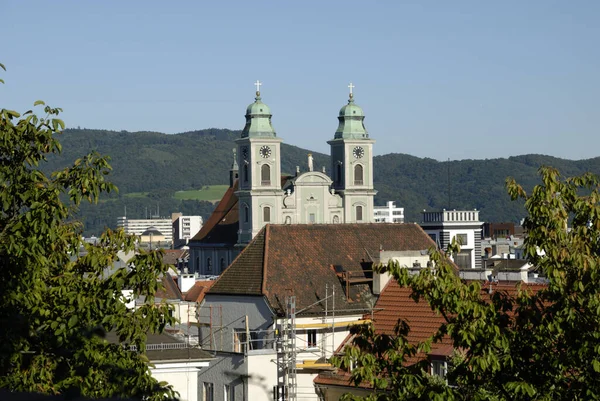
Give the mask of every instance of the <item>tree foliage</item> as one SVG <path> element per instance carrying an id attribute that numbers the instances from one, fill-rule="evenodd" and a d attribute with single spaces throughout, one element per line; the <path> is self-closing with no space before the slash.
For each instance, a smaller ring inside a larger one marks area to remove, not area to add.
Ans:
<path id="1" fill-rule="evenodd" d="M 600 210 L 599 179 L 591 173 L 563 180 L 555 168 L 541 167 L 541 182 L 529 194 L 511 178 L 506 181 L 511 199 L 524 199 L 528 215 L 524 223 L 528 233 L 525 243 L 527 258 L 546 275 L 549 284 L 538 291 L 532 291 L 524 284 L 514 293 L 499 291 L 488 294 L 479 283 L 460 280 L 453 268 L 438 251 L 431 254 L 437 268 L 422 270 L 417 276 L 409 276 L 407 270 L 391 263 L 387 269 L 401 285 L 410 287 L 415 300 L 428 303 L 433 311 L 442 315 L 444 322 L 428 340 L 418 344 L 409 344 L 407 338 L 410 328 L 400 319 L 395 335 L 388 336 L 376 333 L 372 327 L 355 328 L 357 337 L 336 362 L 338 366 L 357 365 L 351 374 L 355 383 L 371 383 L 376 390 L 368 400 L 586 400 L 600 398 Z M 420 352 L 426 352 L 445 336 L 450 339 L 456 352 L 447 379 L 451 386 L 430 376 L 426 360 L 412 366 L 403 366 L 406 358 Z M 359 399 L 348 395 L 348 399 Z"/>
<path id="2" fill-rule="evenodd" d="M 38 117 L 30 110 L 22 114 L 6 109 L 0 110 L 0 202 L 2 206 L 0 217 L 0 326 L 0 387 L 13 391 L 82 395 L 96 398 L 117 396 L 161 400 L 175 397 L 172 388 L 165 383 L 159 383 L 150 376 L 148 362 L 144 354 L 147 333 L 160 332 L 166 324 L 173 323 L 167 305 L 154 305 L 154 295 L 159 287 L 158 276 L 166 273 L 167 267 L 162 264 L 161 255 L 155 252 L 138 254 L 131 259 L 129 268 L 117 268 L 112 275 L 106 270 L 116 262 L 118 252 L 133 252 L 135 239 L 119 231 L 107 231 L 96 246 L 81 242 L 81 225 L 71 218 L 82 201 L 96 203 L 101 193 L 113 191 L 115 187 L 105 179 L 110 169 L 107 159 L 94 153 L 78 159 L 72 165 L 47 175 L 39 169 L 48 156 L 62 150 L 57 136 L 65 125 L 58 117 L 61 110 L 37 101 L 34 105 L 43 107 L 45 117 Z M 134 311 L 126 309 L 122 293 L 123 289 L 131 290 L 134 297 L 142 296 L 147 302 Z M 116 333 L 122 344 L 109 344 L 103 337 L 108 330 Z"/>

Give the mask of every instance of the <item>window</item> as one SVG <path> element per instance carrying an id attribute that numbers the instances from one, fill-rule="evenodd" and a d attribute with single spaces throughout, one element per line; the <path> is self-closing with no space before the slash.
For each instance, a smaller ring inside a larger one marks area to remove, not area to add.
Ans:
<path id="1" fill-rule="evenodd" d="M 363 185 L 363 166 L 359 164 L 357 164 L 354 169 L 354 185 Z"/>
<path id="2" fill-rule="evenodd" d="M 454 260 L 456 264 L 461 270 L 468 269 L 472 268 L 471 261 L 471 250 L 461 250 L 458 254 L 454 254 Z"/>
<path id="3" fill-rule="evenodd" d="M 270 222 L 271 219 L 270 218 L 271 213 L 270 212 L 270 207 L 266 206 L 263 209 L 263 220 L 265 223 Z"/>
<path id="4" fill-rule="evenodd" d="M 363 207 L 361 206 L 356 206 L 356 221 L 362 221 L 363 219 Z"/>
<path id="5" fill-rule="evenodd" d="M 207 260 L 207 271 L 211 271 L 212 269 L 212 262 L 210 257 L 208 257 Z"/>
<path id="6" fill-rule="evenodd" d="M 229 384 L 225 384 L 224 387 L 224 396 L 223 400 L 226 401 L 234 401 L 235 399 L 234 388 L 233 386 Z"/>
<path id="7" fill-rule="evenodd" d="M 267 164 L 263 164 L 261 168 L 261 185 L 269 185 L 271 184 L 270 175 L 270 166 Z"/>
<path id="8" fill-rule="evenodd" d="M 446 377 L 447 369 L 447 365 L 445 361 L 443 360 L 433 360 L 431 366 L 432 364 L 432 375 L 437 376 L 444 378 Z"/>
<path id="9" fill-rule="evenodd" d="M 315 223 L 316 221 L 316 217 L 314 213 L 310 213 L 309 216 L 309 223 Z"/>
<path id="10" fill-rule="evenodd" d="M 467 234 L 457 234 L 456 237 L 456 239 L 459 245 L 464 246 L 468 245 L 468 241 L 467 238 L 468 238 Z"/>
<path id="11" fill-rule="evenodd" d="M 317 347 L 317 330 L 313 329 L 311 330 L 307 330 L 307 346 L 308 348 L 312 348 Z"/>
<path id="12" fill-rule="evenodd" d="M 203 389 L 203 401 L 214 401 L 214 388 L 213 383 L 204 382 Z"/>
<path id="13" fill-rule="evenodd" d="M 437 235 L 435 234 L 429 234 L 430 238 L 435 242 L 437 243 Z"/>
<path id="14" fill-rule="evenodd" d="M 248 183 L 248 166 L 246 165 L 244 165 L 243 170 L 244 178 L 244 182 Z"/>
<path id="15" fill-rule="evenodd" d="M 225 267 L 225 260 L 226 259 L 222 258 L 220 260 L 220 272 L 222 273 L 225 269 L 226 265 Z"/>
<path id="16" fill-rule="evenodd" d="M 336 182 L 337 184 L 341 184 L 342 180 L 342 174 L 341 163 L 340 165 L 338 161 L 338 163 L 336 167 L 337 174 L 336 175 Z"/>
<path id="17" fill-rule="evenodd" d="M 247 223 L 249 222 L 249 209 L 247 205 L 245 206 L 244 207 L 244 222 Z"/>

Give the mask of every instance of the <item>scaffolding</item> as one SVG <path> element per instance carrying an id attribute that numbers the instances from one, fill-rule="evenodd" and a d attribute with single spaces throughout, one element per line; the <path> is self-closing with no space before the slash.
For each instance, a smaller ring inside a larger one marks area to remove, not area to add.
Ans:
<path id="1" fill-rule="evenodd" d="M 284 399 L 288 401 L 296 401 L 297 384 L 296 369 L 296 296 L 289 296 L 286 300 L 286 319 L 283 321 L 282 330 L 283 362 L 284 376 Z"/>

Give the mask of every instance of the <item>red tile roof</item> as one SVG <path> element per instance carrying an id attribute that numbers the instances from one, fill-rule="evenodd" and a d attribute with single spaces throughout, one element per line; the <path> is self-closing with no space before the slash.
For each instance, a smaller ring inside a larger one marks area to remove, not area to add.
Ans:
<path id="1" fill-rule="evenodd" d="M 443 317 L 432 311 L 428 303 L 423 299 L 416 303 L 411 296 L 412 292 L 411 288 L 401 287 L 393 278 L 383 290 L 377 303 L 373 315 L 373 322 L 376 333 L 394 335 L 394 329 L 399 319 L 405 319 L 411 328 L 407 338 L 411 344 L 416 344 L 427 339 L 433 335 L 444 321 Z M 494 292 L 504 292 L 511 296 L 516 296 L 519 289 L 536 292 L 546 287 L 542 284 L 532 284 L 509 282 L 501 282 L 497 283 L 484 283 L 482 290 L 483 299 L 489 299 L 489 288 Z M 322 385 L 352 386 L 350 373 L 342 370 L 331 372 L 325 372 L 318 375 L 313 382 Z M 451 355 L 453 349 L 451 340 L 445 336 L 440 343 L 433 344 L 429 355 L 442 357 Z M 407 364 L 412 364 L 425 357 L 424 353 L 408 359 Z M 348 343 L 353 339 L 349 336 L 345 342 Z M 367 382 L 360 387 L 370 387 Z"/>
<path id="2" fill-rule="evenodd" d="M 346 309 L 346 313 L 357 313 L 361 310 L 370 310 L 375 300 L 367 283 L 349 284 L 338 275 L 340 271 L 351 272 L 355 277 L 364 279 L 370 274 L 362 269 L 370 269 L 372 261 L 378 261 L 380 248 L 390 251 L 422 251 L 435 245 L 428 235 L 416 224 L 309 224 L 305 225 L 266 225 L 225 271 L 210 290 L 208 294 L 227 294 L 260 295 L 266 296 L 272 308 L 279 314 L 283 314 L 286 295 L 296 295 L 296 308 L 300 310 L 318 302 L 310 311 L 314 313 L 321 313 L 325 306 L 317 301 L 325 298 L 327 284 L 330 296 L 333 288 L 336 292 L 336 310 Z M 350 296 L 346 299 L 346 285 Z"/>
<path id="3" fill-rule="evenodd" d="M 214 280 L 208 280 L 204 281 L 196 281 L 193 287 L 185 293 L 183 297 L 184 300 L 190 302 L 195 302 L 200 303 L 204 298 L 204 296 L 207 291 L 215 282 Z"/>
<path id="4" fill-rule="evenodd" d="M 160 290 L 155 294 L 156 298 L 170 299 L 173 300 L 182 300 L 182 295 L 176 282 L 176 278 L 172 277 L 170 274 L 166 274 L 161 277 L 160 281 L 165 288 Z"/>
<path id="5" fill-rule="evenodd" d="M 238 190 L 238 180 L 236 180 L 233 187 L 229 187 L 209 218 L 197 234 L 193 237 L 191 241 L 203 243 L 217 244 L 235 244 L 237 241 L 237 235 L 239 218 L 238 205 L 238 199 L 234 192 Z"/>

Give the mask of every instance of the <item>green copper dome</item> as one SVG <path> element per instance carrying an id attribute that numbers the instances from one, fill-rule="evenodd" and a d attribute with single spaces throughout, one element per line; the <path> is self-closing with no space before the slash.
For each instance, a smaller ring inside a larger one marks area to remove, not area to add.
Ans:
<path id="1" fill-rule="evenodd" d="M 355 104 L 351 93 L 347 105 L 345 105 L 341 108 L 338 116 L 339 124 L 334 137 L 336 139 L 368 139 L 369 137 L 368 133 L 364 125 L 364 113 L 361 107 Z"/>
<path id="2" fill-rule="evenodd" d="M 271 123 L 271 119 L 272 115 L 269 107 L 261 101 L 260 92 L 257 91 L 255 101 L 247 107 L 245 118 L 246 118 L 246 123 L 241 136 L 242 138 L 251 137 L 276 137 L 276 133 Z"/>

